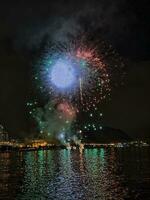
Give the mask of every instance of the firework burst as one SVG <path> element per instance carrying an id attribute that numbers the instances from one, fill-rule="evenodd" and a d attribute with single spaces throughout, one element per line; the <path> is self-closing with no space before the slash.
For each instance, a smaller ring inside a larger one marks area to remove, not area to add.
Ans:
<path id="1" fill-rule="evenodd" d="M 34 78 L 38 85 L 44 95 L 48 95 L 48 98 L 60 99 L 65 100 L 73 104 L 77 107 L 82 106 L 83 110 L 88 110 L 95 107 L 110 95 L 111 87 L 110 88 L 111 76 L 111 68 L 109 64 L 106 59 L 106 55 L 102 51 L 106 52 L 104 48 L 104 43 L 93 43 L 91 41 L 83 39 L 73 39 L 70 43 L 66 44 L 56 44 L 51 47 L 46 48 L 41 58 L 39 63 L 37 72 Z"/>
<path id="2" fill-rule="evenodd" d="M 62 142 L 70 140 L 73 136 L 79 133 L 81 134 L 86 131 L 101 131 L 103 127 L 99 124 L 102 116 L 100 109 L 101 103 L 106 99 L 110 98 L 111 88 L 115 85 L 122 83 L 124 73 L 124 65 L 121 59 L 112 48 L 111 46 L 102 41 L 93 41 L 93 39 L 88 37 L 83 37 L 79 38 L 73 38 L 67 43 L 57 43 L 53 45 L 47 45 L 42 54 L 36 67 L 36 70 L 34 78 L 36 84 L 40 90 L 42 95 L 47 98 L 47 103 L 42 107 L 37 107 L 37 102 L 36 105 L 28 103 L 30 107 L 34 107 L 30 113 L 36 121 L 38 125 L 41 134 L 49 138 L 54 137 Z M 81 121 L 88 117 L 90 118 L 90 124 L 88 121 L 81 123 Z M 91 125 L 91 119 L 95 120 Z"/>

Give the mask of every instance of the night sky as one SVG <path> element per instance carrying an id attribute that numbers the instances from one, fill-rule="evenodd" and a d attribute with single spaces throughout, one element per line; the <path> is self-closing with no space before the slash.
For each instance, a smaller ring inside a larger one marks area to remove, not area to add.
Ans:
<path id="1" fill-rule="evenodd" d="M 69 0 L 49 1 L 28 1 L 18 0 L 10 1 L 6 0 L 0 2 L 0 122 L 10 134 L 17 136 L 31 134 L 33 126 L 28 115 L 26 104 L 36 93 L 32 80 L 33 76 L 33 61 L 40 51 L 40 49 L 45 42 L 50 41 L 65 41 L 69 35 L 74 35 L 83 30 L 95 33 L 96 37 L 100 37 L 113 46 L 113 47 L 126 62 L 126 77 L 124 81 L 124 85 L 113 89 L 111 100 L 103 104 L 102 109 L 104 114 L 103 123 L 107 126 L 123 130 L 131 136 L 142 137 L 150 137 L 150 95 L 149 91 L 150 79 L 150 36 L 149 23 L 150 19 L 148 1 L 130 0 L 119 0 L 115 1 L 109 0 L 103 0 L 73 1 Z"/>

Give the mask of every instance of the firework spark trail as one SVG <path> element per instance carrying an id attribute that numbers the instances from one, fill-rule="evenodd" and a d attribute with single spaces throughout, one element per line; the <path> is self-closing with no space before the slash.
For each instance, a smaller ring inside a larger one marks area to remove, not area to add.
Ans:
<path id="1" fill-rule="evenodd" d="M 82 87 L 82 78 L 80 76 L 79 80 L 80 88 L 80 96 L 81 104 L 83 104 L 83 100 Z"/>

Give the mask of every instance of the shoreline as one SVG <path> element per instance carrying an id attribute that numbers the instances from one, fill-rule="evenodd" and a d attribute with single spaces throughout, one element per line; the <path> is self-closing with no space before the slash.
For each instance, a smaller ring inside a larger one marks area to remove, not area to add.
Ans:
<path id="1" fill-rule="evenodd" d="M 98 149 L 103 148 L 107 149 L 114 148 L 120 149 L 121 148 L 121 149 L 130 148 L 137 148 L 150 147 L 150 145 L 146 146 L 136 146 L 132 145 L 124 146 L 118 147 L 120 146 L 110 145 L 86 145 L 82 148 L 81 148 L 78 146 L 72 146 L 69 148 L 65 147 L 67 146 L 61 145 L 59 146 L 39 147 L 27 147 L 23 148 L 17 147 L 5 147 L 1 148 L 0 146 L 0 153 L 7 152 L 24 152 L 33 151 L 50 150 L 59 150 L 63 149 L 70 150 L 76 150 L 83 151 L 85 149 L 96 149 L 94 148 Z"/>

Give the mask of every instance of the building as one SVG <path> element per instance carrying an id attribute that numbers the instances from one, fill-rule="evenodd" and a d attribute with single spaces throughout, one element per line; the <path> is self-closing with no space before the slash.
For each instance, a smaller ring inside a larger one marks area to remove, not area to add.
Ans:
<path id="1" fill-rule="evenodd" d="M 4 128 L 1 124 L 0 127 L 0 141 L 8 141 L 9 139 L 8 133 L 5 131 L 4 132 Z"/>

